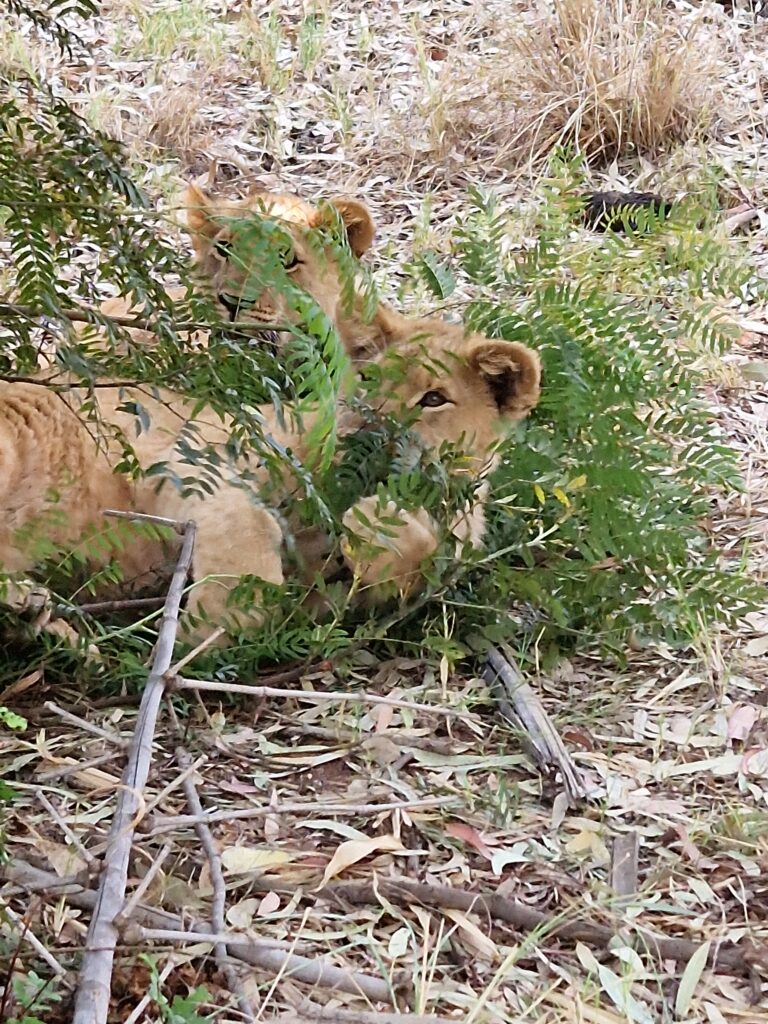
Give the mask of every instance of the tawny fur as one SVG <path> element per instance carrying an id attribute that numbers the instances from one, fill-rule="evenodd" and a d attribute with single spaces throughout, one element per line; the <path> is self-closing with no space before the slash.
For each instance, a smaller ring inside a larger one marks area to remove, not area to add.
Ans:
<path id="1" fill-rule="evenodd" d="M 227 619 L 236 627 L 260 622 L 260 606 L 231 614 L 226 599 L 240 574 L 251 574 L 273 584 L 284 581 L 283 540 L 279 519 L 268 502 L 279 502 L 281 495 L 273 493 L 260 505 L 258 495 L 226 482 L 241 480 L 245 464 L 228 462 L 222 446 L 225 482 L 206 499 L 182 497 L 170 480 L 150 477 L 130 483 L 112 471 L 119 453 L 114 443 L 106 453 L 98 451 L 92 432 L 72 412 L 83 396 L 74 390 L 64 398 L 36 384 L 0 384 L 0 567 L 14 571 L 29 571 L 36 560 L 27 535 L 21 543 L 17 530 L 29 533 L 36 520 L 49 537 L 46 515 L 53 490 L 58 493 L 56 541 L 71 544 L 90 526 L 98 525 L 103 508 L 118 508 L 198 523 L 192 574 L 197 583 L 189 599 L 188 612 L 194 615 L 203 607 L 212 620 Z M 450 442 L 468 454 L 467 472 L 482 478 L 492 467 L 500 427 L 524 417 L 538 400 L 540 371 L 537 355 L 522 345 L 465 334 L 460 327 L 437 320 L 411 320 L 380 307 L 372 327 L 377 345 L 390 350 L 376 357 L 378 362 L 396 360 L 408 370 L 389 388 L 380 408 L 392 413 L 404 408 L 421 410 L 414 428 L 428 447 Z M 395 510 L 401 522 L 393 538 L 381 537 L 375 525 L 380 512 L 375 498 L 365 497 L 357 506 L 374 525 L 367 535 L 351 509 L 344 519 L 349 535 L 344 545 L 345 559 L 361 585 L 374 594 L 390 580 L 404 591 L 418 584 L 420 563 L 433 552 L 438 542 L 436 529 L 426 512 L 410 513 Z M 163 392 L 156 398 L 99 387 L 97 397 L 100 415 L 130 438 L 142 469 L 163 462 L 181 477 L 194 476 L 196 469 L 182 462 L 176 449 L 179 432 L 191 415 L 191 405 L 175 393 Z M 116 555 L 130 577 L 154 571 L 168 554 L 146 540 L 135 540 Z M 272 407 L 261 408 L 266 431 L 302 459 L 311 417 L 300 435 L 280 427 Z M 484 528 L 483 508 L 479 505 L 458 516 L 454 529 L 457 539 L 480 544 Z M 230 424 L 205 409 L 195 420 L 207 444 L 224 445 Z M 124 400 L 137 400 L 149 411 L 151 428 L 135 437 L 135 418 L 117 408 Z M 425 394 L 436 391 L 447 399 L 438 409 L 418 405 Z M 266 470 L 252 464 L 246 468 L 266 484 Z M 385 549 L 371 557 L 370 541 Z M 352 420 L 341 429 L 355 429 Z"/>
<path id="2" fill-rule="evenodd" d="M 246 276 L 253 279 L 253 266 L 246 270 L 226 254 L 236 223 L 264 217 L 280 224 L 292 238 L 291 258 L 297 261 L 286 273 L 290 282 L 313 298 L 338 330 L 341 339 L 353 361 L 372 355 L 371 330 L 362 312 L 362 300 L 357 296 L 350 309 L 342 300 L 342 277 L 329 249 L 321 254 L 307 244 L 308 233 L 330 222 L 334 209 L 354 256 L 360 257 L 370 248 L 375 232 L 372 216 L 363 204 L 351 198 L 341 197 L 330 200 L 324 211 L 294 195 L 257 190 L 240 200 L 215 200 L 195 185 L 189 185 L 180 199 L 196 258 L 196 276 L 200 286 L 218 305 L 223 319 L 237 319 L 239 324 L 249 324 L 256 330 L 295 321 L 296 317 L 284 295 L 274 288 L 266 288 L 258 297 L 250 296 L 250 302 L 239 305 Z M 119 297 L 105 301 L 100 307 L 102 313 L 115 317 L 138 316 L 140 312 L 125 299 Z M 153 345 L 155 339 L 151 331 L 130 328 L 134 344 Z M 193 347 L 207 344 L 207 332 L 197 331 L 189 337 Z M 187 294 L 182 287 L 170 287 L 166 290 L 171 300 L 181 300 Z"/>

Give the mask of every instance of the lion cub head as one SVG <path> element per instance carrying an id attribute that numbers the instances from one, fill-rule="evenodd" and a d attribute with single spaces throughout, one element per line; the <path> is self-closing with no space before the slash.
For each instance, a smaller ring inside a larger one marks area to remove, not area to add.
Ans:
<path id="1" fill-rule="evenodd" d="M 493 468 L 495 448 L 505 426 L 523 419 L 537 404 L 540 392 L 540 361 L 537 353 L 520 343 L 491 339 L 438 319 L 409 319 L 389 310 L 380 310 L 376 321 L 382 336 L 380 343 L 384 350 L 370 362 L 368 372 L 376 378 L 376 393 L 385 397 L 373 401 L 376 410 L 406 420 L 427 448 L 437 450 L 447 444 L 467 457 L 466 471 L 479 476 Z"/>
<path id="2" fill-rule="evenodd" d="M 188 186 L 183 202 L 203 285 L 211 290 L 232 321 L 253 323 L 257 332 L 260 324 L 270 331 L 283 323 L 298 324 L 302 293 L 315 301 L 338 330 L 344 316 L 342 299 L 343 281 L 328 239 L 322 237 L 322 229 L 330 231 L 340 229 L 353 254 L 358 258 L 370 248 L 375 228 L 366 206 L 349 198 L 336 198 L 317 208 L 293 195 L 256 190 L 240 201 L 215 201 L 195 185 Z"/>

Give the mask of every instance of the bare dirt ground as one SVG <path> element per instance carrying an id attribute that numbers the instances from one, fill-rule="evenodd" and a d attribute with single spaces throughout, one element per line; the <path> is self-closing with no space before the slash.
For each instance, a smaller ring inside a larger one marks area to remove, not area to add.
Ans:
<path id="1" fill-rule="evenodd" d="M 485 683 L 406 660 L 361 666 L 342 686 L 416 705 L 262 697 L 222 711 L 213 694 L 189 706 L 178 730 L 165 714 L 156 735 L 128 891 L 149 879 L 137 902 L 167 916 L 135 913 L 118 946 L 111 1021 L 392 1020 L 399 1012 L 472 1022 L 750 1022 L 767 1020 L 768 858 L 767 606 L 734 635 L 713 632 L 684 654 L 659 646 L 631 653 L 622 671 L 587 652 L 533 681 L 567 746 L 594 788 L 595 799 L 567 808 L 557 778 L 540 775 L 517 734 L 500 719 Z M 365 198 L 380 225 L 373 263 L 382 292 L 408 308 L 425 308 L 425 297 L 401 269 L 414 250 L 442 248 L 474 182 L 524 209 L 534 201 L 544 153 L 558 137 L 561 102 L 545 75 L 532 76 L 552 38 L 548 5 L 470 0 L 346 0 L 328 5 L 114 0 L 83 33 L 93 48 L 93 62 L 72 67 L 8 27 L 3 59 L 40 67 L 90 121 L 125 141 L 141 183 L 170 210 L 181 179 L 205 175 L 213 189 L 239 191 L 255 181 L 308 196 L 346 192 Z M 46 877 L 10 873 L 4 933 L 19 940 L 15 972 L 64 973 L 54 989 L 63 999 L 36 1014 L 50 1023 L 71 1020 L 71 989 L 89 918 L 87 898 L 119 790 L 123 746 L 136 725 L 135 705 L 94 705 L 73 689 L 49 695 L 81 721 L 38 708 L 24 737 L 0 736 L 0 757 L 19 794 L 6 820 L 8 856 L 48 873 Z M 680 80 L 652 92 L 661 105 L 615 140 L 584 98 L 572 116 L 583 120 L 583 141 L 605 138 L 617 151 L 593 178 L 608 187 L 656 188 L 673 197 L 694 188 L 716 164 L 724 211 L 754 205 L 748 243 L 758 266 L 766 267 L 768 23 L 718 5 L 680 3 L 667 16 L 684 26 Z M 712 390 L 728 441 L 739 450 L 748 490 L 721 503 L 711 529 L 721 549 L 738 558 L 748 538 L 750 566 L 762 581 L 768 574 L 768 398 L 759 368 L 768 361 L 766 310 L 732 309 L 743 338 L 713 375 Z M 193 779 L 222 865 L 229 959 L 213 956 L 217 889 L 191 813 L 185 779 Z M 650 157 L 634 157 L 627 139 L 645 138 L 656 117 L 683 136 Z M 340 687 L 330 666 L 277 685 L 331 692 Z M 706 955 L 742 940 L 756 949 L 707 968 Z M 685 940 L 686 946 L 649 957 L 654 938 Z M 619 870 L 615 850 L 637 849 L 637 866 Z M 41 680 L 32 676 L 14 692 L 28 699 Z M 193 920 L 209 937 L 182 941 Z M 191 990 L 201 997 L 197 1008 L 180 1002 Z M 180 770 L 180 743 L 195 771 Z M 612 80 L 618 92 L 627 69 L 617 66 Z M 40 943 L 51 961 L 41 970 Z"/>

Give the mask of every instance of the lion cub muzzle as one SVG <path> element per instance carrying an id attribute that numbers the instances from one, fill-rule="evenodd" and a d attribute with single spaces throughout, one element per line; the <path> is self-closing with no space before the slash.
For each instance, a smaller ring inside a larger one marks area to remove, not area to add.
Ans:
<path id="1" fill-rule="evenodd" d="M 279 346 L 282 332 L 272 327 L 268 328 L 259 328 L 258 311 L 253 318 L 249 319 L 246 327 L 239 323 L 236 335 L 274 350 Z M 219 303 L 227 312 L 231 324 L 242 320 L 243 314 L 252 311 L 256 305 L 256 300 L 243 299 L 224 293 L 218 293 L 217 298 Z M 229 333 L 225 329 L 222 333 Z M 269 321 L 275 318 L 270 316 Z"/>

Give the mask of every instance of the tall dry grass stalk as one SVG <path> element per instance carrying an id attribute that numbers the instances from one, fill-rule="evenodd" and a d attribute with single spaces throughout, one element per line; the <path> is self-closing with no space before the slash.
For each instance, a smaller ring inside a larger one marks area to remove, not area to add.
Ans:
<path id="1" fill-rule="evenodd" d="M 569 144 L 591 159 L 606 160 L 633 153 L 652 155 L 710 125 L 722 98 L 719 85 L 724 47 L 715 31 L 702 32 L 705 12 L 685 15 L 668 7 L 663 0 L 556 0 L 538 8 L 524 24 L 510 24 L 507 38 L 499 38 L 499 57 L 489 65 L 487 56 L 482 66 L 458 66 L 446 67 L 442 84 L 439 116 L 446 146 L 466 138 L 482 139 L 496 149 L 496 158 L 507 164 L 534 163 L 548 154 L 554 144 Z"/>

